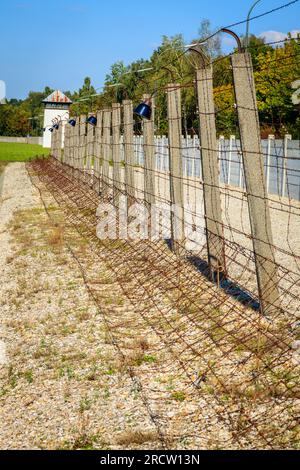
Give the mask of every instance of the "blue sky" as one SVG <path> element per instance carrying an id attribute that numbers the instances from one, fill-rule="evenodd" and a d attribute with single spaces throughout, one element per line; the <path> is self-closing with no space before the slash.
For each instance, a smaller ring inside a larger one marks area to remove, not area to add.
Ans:
<path id="1" fill-rule="evenodd" d="M 196 34 L 202 19 L 209 18 L 214 30 L 245 18 L 252 0 L 183 0 L 125 0 L 47 0 L 0 0 L 0 56 L 1 60 L 0 79 L 6 82 L 8 97 L 24 98 L 30 90 L 42 90 L 46 85 L 64 90 L 79 89 L 85 76 L 90 76 L 95 87 L 101 87 L 111 64 L 119 60 L 129 63 L 138 58 L 148 58 L 160 42 L 161 36 L 182 33 L 188 43 Z M 281 39 L 283 33 L 300 29 L 300 2 L 297 4 L 251 23 L 251 32 L 258 34 L 266 32 L 269 40 Z M 290 0 L 262 0 L 255 10 L 255 15 L 288 2 Z M 245 31 L 245 24 L 235 28 L 236 32 L 242 35 Z M 223 44 L 226 51 L 231 48 L 230 39 Z"/>

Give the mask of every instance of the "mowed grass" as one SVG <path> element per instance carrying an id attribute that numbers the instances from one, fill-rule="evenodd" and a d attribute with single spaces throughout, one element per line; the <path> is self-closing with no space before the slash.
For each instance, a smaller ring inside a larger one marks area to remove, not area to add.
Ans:
<path id="1" fill-rule="evenodd" d="M 11 162 L 24 162 L 29 160 L 37 156 L 49 155 L 50 149 L 46 149 L 39 145 L 26 144 L 18 143 L 4 143 L 0 142 L 0 161 Z"/>

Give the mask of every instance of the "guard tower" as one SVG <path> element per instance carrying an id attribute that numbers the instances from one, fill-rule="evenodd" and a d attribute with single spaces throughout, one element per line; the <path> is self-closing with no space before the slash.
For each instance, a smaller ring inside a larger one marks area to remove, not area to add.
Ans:
<path id="1" fill-rule="evenodd" d="M 64 128 L 66 123 L 69 118 L 69 111 L 72 101 L 65 95 L 61 91 L 57 90 L 47 97 L 43 102 L 45 106 L 44 119 L 43 148 L 51 148 L 51 138 L 52 134 L 48 129 L 53 125 L 53 121 L 55 118 L 62 119 L 63 131 L 63 140 L 64 138 Z"/>

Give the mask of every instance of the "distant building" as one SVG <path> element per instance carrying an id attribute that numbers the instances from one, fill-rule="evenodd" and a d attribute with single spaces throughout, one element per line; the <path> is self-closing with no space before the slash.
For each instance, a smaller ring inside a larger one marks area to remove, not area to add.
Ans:
<path id="1" fill-rule="evenodd" d="M 57 90 L 47 97 L 43 102 L 45 106 L 44 117 L 44 126 L 43 126 L 45 130 L 43 134 L 43 148 L 51 148 L 51 141 L 52 133 L 48 130 L 53 124 L 53 119 L 57 118 L 62 120 L 63 130 L 63 139 L 64 137 L 64 127 L 69 118 L 69 111 L 72 101 L 65 95 L 61 91 Z"/>

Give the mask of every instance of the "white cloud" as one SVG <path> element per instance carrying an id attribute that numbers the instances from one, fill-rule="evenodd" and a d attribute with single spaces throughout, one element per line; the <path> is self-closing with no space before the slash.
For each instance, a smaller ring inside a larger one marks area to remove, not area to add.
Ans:
<path id="1" fill-rule="evenodd" d="M 291 32 L 291 36 L 296 38 L 300 33 L 300 30 L 292 30 Z"/>
<path id="2" fill-rule="evenodd" d="M 282 33 L 284 32 L 269 30 L 271 31 L 266 31 L 259 34 L 259 37 L 264 38 L 267 43 L 272 42 L 282 41 L 288 37 L 287 33 Z M 298 35 L 300 32 L 300 30 L 295 30 L 291 31 L 291 37 L 297 37 L 297 33 Z"/>

